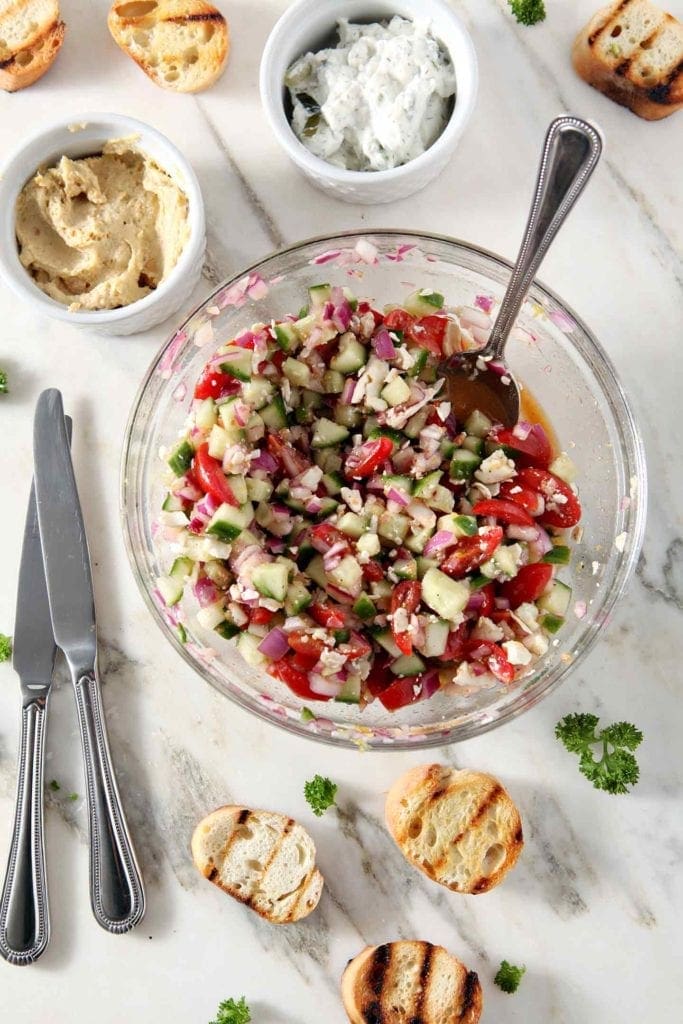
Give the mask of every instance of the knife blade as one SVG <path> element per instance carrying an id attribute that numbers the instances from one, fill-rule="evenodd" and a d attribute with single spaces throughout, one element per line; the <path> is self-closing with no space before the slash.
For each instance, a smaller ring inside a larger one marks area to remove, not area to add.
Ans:
<path id="1" fill-rule="evenodd" d="M 141 876 L 122 807 L 108 743 L 97 665 L 96 619 L 90 559 L 79 497 L 65 428 L 61 393 L 54 388 L 41 393 L 37 404 L 34 423 L 34 468 L 37 508 L 50 612 L 54 636 L 68 663 L 74 687 L 84 757 L 90 832 L 90 892 L 92 909 L 98 923 L 109 932 L 122 933 L 134 927 L 144 915 L 145 899 Z"/>
<path id="2" fill-rule="evenodd" d="M 47 593 L 35 496 L 35 487 L 32 481 L 26 519 L 21 558 L 13 644 L 13 666 L 19 677 L 23 694 L 14 821 L 6 874 L 0 899 L 0 953 L 10 963 L 23 965 L 35 962 L 48 946 L 50 929 L 43 821 L 43 793 L 44 751 L 48 702 L 56 653 Z M 71 439 L 71 420 L 67 418 L 67 437 Z"/>

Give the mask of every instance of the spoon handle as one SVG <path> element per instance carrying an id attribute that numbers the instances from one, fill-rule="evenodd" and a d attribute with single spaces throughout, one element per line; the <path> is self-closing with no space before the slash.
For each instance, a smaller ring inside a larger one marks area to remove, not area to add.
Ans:
<path id="1" fill-rule="evenodd" d="M 488 351 L 496 358 L 501 358 L 505 344 L 538 269 L 557 233 L 567 217 L 595 168 L 602 152 L 602 136 L 596 127 L 576 116 L 567 115 L 556 118 L 551 124 L 546 136 L 532 206 L 522 242 L 513 271 L 487 346 Z"/>

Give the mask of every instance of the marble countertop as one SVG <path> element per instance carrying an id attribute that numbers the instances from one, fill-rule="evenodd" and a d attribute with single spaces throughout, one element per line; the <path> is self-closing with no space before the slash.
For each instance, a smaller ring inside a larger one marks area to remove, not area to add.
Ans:
<path id="1" fill-rule="evenodd" d="M 682 678 L 676 640 L 683 626 L 683 530 L 681 520 L 681 345 L 683 329 L 683 114 L 650 125 L 611 103 L 576 79 L 567 56 L 573 35 L 595 8 L 595 0 L 550 0 L 547 23 L 532 30 L 515 25 L 503 0 L 456 0 L 454 5 L 471 29 L 481 62 L 481 89 L 475 116 L 446 172 L 420 195 L 390 206 L 354 207 L 326 198 L 304 182 L 277 147 L 261 115 L 257 89 L 259 54 L 285 0 L 233 0 L 225 6 L 234 42 L 228 70 L 216 87 L 198 98 L 161 92 L 118 52 L 106 30 L 106 0 L 61 0 L 68 31 L 63 51 L 48 77 L 24 93 L 0 96 L 0 141 L 4 151 L 53 116 L 107 108 L 138 116 L 164 131 L 192 160 L 204 192 L 209 228 L 208 255 L 197 301 L 216 283 L 283 243 L 346 228 L 402 226 L 447 232 L 512 257 L 524 223 L 531 179 L 547 122 L 559 112 L 579 112 L 602 124 L 608 144 L 602 165 L 541 273 L 591 325 L 615 362 L 639 418 L 647 447 L 652 493 L 645 549 L 638 573 L 604 637 L 567 683 L 536 709 L 501 730 L 431 754 L 453 764 L 499 773 L 522 809 L 527 844 L 519 866 L 500 889 L 480 897 L 455 897 L 406 867 L 381 823 L 384 794 L 397 773 L 426 759 L 419 754 L 357 754 L 296 740 L 237 709 L 201 681 L 167 646 L 142 603 L 126 559 L 118 518 L 118 468 L 126 419 L 141 376 L 173 324 L 131 338 L 101 339 L 37 317 L 0 286 L 0 363 L 10 374 L 11 394 L 0 399 L 3 558 L 0 631 L 12 632 L 20 547 L 31 468 L 31 420 L 36 397 L 44 386 L 60 386 L 74 421 L 74 454 L 94 562 L 106 707 L 120 783 L 147 882 L 149 910 L 137 932 L 118 938 L 100 931 L 89 910 L 85 805 L 67 795 L 84 791 L 73 699 L 61 666 L 51 711 L 47 773 L 62 789 L 47 792 L 47 837 L 53 934 L 50 948 L 37 966 L 22 970 L 0 963 L 2 1017 L 16 1023 L 208 1022 L 223 997 L 246 995 L 255 1024 L 343 1024 L 338 981 L 346 960 L 367 943 L 418 936 L 445 945 L 480 974 L 485 992 L 485 1023 L 592 1024 L 679 1021 L 683 996 L 680 945 L 683 820 L 681 813 Z M 328 888 L 317 913 L 301 925 L 274 929 L 203 881 L 192 867 L 187 844 L 194 824 L 209 808 L 234 801 L 279 809 L 299 818 L 314 834 Z M 642 728 L 641 782 L 629 796 L 613 797 L 594 791 L 553 735 L 554 722 L 572 709 L 632 720 Z M 8 847 L 14 794 L 19 695 L 12 669 L 0 666 L 0 858 Z M 316 820 L 302 798 L 303 782 L 318 771 L 339 782 L 339 810 Z M 517 996 L 502 995 L 491 980 L 502 957 L 528 966 Z M 670 10 L 683 17 L 683 0 L 670 0 Z"/>

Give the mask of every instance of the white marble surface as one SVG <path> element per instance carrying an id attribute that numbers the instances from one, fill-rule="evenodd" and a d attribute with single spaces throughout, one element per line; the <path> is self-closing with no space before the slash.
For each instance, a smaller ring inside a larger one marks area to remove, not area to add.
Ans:
<path id="1" fill-rule="evenodd" d="M 61 0 L 69 35 L 56 65 L 43 81 L 23 94 L 0 96 L 0 142 L 2 151 L 54 114 L 107 108 L 140 116 L 165 132 L 191 157 L 204 190 L 209 226 L 209 259 L 197 299 L 219 280 L 283 243 L 345 227 L 406 226 L 448 232 L 512 256 L 523 224 L 532 171 L 546 124 L 558 112 L 573 111 L 595 118 L 607 133 L 607 157 L 543 270 L 543 277 L 591 324 L 612 356 L 640 417 L 649 456 L 652 497 L 645 552 L 638 574 L 603 640 L 562 689 L 535 710 L 502 730 L 438 753 L 444 760 L 498 772 L 522 806 L 527 843 L 520 865 L 501 888 L 485 896 L 459 899 L 410 871 L 380 824 L 384 791 L 398 772 L 424 759 L 418 754 L 355 754 L 295 740 L 237 710 L 202 682 L 167 647 L 138 596 L 124 553 L 117 512 L 118 465 L 127 413 L 142 374 L 170 327 L 120 340 L 91 338 L 35 316 L 0 287 L 0 363 L 11 374 L 11 395 L 0 398 L 2 567 L 0 630 L 11 633 L 20 545 L 31 466 L 31 417 L 37 395 L 44 386 L 60 386 L 75 423 L 75 458 L 95 566 L 106 702 L 115 758 L 147 881 L 149 910 L 137 933 L 115 938 L 100 931 L 89 912 L 84 801 L 70 802 L 63 795 L 83 790 L 72 693 L 62 684 L 53 695 L 47 771 L 63 788 L 48 795 L 47 828 L 53 938 L 41 963 L 21 970 L 0 962 L 2 1020 L 46 1024 L 210 1021 L 219 999 L 246 994 L 256 1024 L 342 1024 L 337 981 L 347 959 L 366 943 L 413 935 L 445 944 L 481 974 L 486 1000 L 484 1022 L 611 1024 L 628 1020 L 667 1024 L 681 1018 L 680 926 L 683 843 L 680 748 L 683 725 L 679 640 L 683 623 L 683 544 L 681 524 L 681 343 L 683 339 L 683 113 L 657 125 L 642 122 L 586 87 L 573 75 L 567 52 L 574 32 L 595 8 L 594 0 L 550 0 L 546 25 L 531 30 L 514 25 L 503 0 L 458 0 L 455 5 L 471 27 L 481 62 L 481 91 L 476 115 L 448 171 L 424 193 L 394 206 L 358 209 L 323 197 L 302 181 L 278 150 L 261 117 L 257 88 L 259 51 L 285 0 L 230 0 L 233 52 L 227 74 L 210 93 L 194 98 L 162 93 L 119 53 L 107 34 L 105 0 Z M 307 924 L 275 930 L 198 878 L 187 854 L 192 825 L 207 809 L 232 800 L 282 809 L 311 827 L 328 884 L 321 906 Z M 574 708 L 635 721 L 643 730 L 642 781 L 631 795 L 615 798 L 594 791 L 553 736 L 554 722 Z M 0 668 L 0 856 L 5 859 L 13 801 L 19 697 L 9 665 Z M 319 770 L 340 783 L 339 811 L 316 821 L 302 799 L 303 781 Z M 502 957 L 527 964 L 528 973 L 514 998 L 499 993 L 491 979 Z M 683 17 L 683 0 L 671 0 L 670 9 Z"/>

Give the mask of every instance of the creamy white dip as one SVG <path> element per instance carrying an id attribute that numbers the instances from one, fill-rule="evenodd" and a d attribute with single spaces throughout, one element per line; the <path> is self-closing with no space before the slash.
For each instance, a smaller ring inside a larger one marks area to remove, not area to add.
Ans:
<path id="1" fill-rule="evenodd" d="M 330 163 L 351 170 L 381 171 L 397 167 L 424 153 L 441 134 L 447 122 L 456 88 L 454 68 L 447 52 L 429 32 L 427 22 L 412 21 L 396 16 L 387 24 L 350 24 L 345 18 L 338 22 L 339 42 L 335 47 L 304 55 L 291 65 L 285 78 L 293 106 L 292 129 L 309 151 Z"/>

